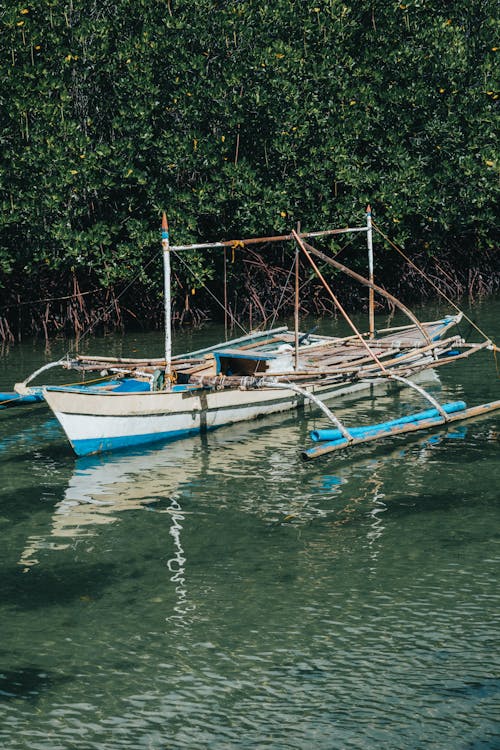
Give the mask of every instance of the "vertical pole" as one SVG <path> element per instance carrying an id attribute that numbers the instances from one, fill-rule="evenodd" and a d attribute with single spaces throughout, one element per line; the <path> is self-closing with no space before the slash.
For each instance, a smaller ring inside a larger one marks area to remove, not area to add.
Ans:
<path id="1" fill-rule="evenodd" d="M 163 253 L 164 271 L 164 301 L 165 323 L 165 376 L 168 381 L 165 385 L 170 385 L 172 343 L 171 340 L 171 282 L 170 259 L 169 232 L 167 218 L 163 211 L 161 232 Z"/>
<path id="2" fill-rule="evenodd" d="M 227 286 L 227 250 L 224 246 L 223 254 L 223 258 L 224 290 L 224 315 L 225 337 L 226 342 L 228 338 L 228 309 Z"/>
<path id="3" fill-rule="evenodd" d="M 368 263 L 369 273 L 369 281 L 373 286 L 374 279 L 373 245 L 372 221 L 371 212 L 371 207 L 369 204 L 366 209 L 367 229 Z M 372 285 L 369 288 L 369 330 L 370 338 L 373 338 L 375 333 L 374 314 L 374 290 Z"/>
<path id="4" fill-rule="evenodd" d="M 299 332 L 299 282 L 300 250 L 298 244 L 296 244 L 295 251 L 295 293 L 294 316 L 295 351 L 295 370 L 298 371 L 299 367 L 299 342 L 298 338 Z M 300 221 L 297 224 L 297 234 L 300 235 Z"/>

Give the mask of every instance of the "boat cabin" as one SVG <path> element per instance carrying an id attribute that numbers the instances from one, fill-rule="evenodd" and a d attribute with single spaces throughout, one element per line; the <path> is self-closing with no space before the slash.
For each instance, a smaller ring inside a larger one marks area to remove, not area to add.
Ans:
<path id="1" fill-rule="evenodd" d="M 213 355 L 216 361 L 216 374 L 227 376 L 252 376 L 256 374 L 270 373 L 268 374 L 290 372 L 294 369 L 293 354 L 293 347 L 288 344 L 283 344 L 273 351 L 269 351 L 230 349 L 214 351 Z"/>

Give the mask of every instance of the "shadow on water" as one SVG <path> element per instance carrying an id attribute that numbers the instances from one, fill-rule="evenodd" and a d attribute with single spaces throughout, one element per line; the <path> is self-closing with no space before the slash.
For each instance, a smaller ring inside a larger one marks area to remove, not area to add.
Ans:
<path id="1" fill-rule="evenodd" d="M 38 404 L 28 409 L 24 407 L 20 410 L 14 407 L 7 409 L 2 409 L 0 412 L 0 417 L 1 423 L 26 421 L 43 412 L 39 411 L 44 408 L 45 404 Z"/>
<path id="2" fill-rule="evenodd" d="M 6 455 L 0 455 L 0 464 L 18 464 L 23 467 L 27 462 L 35 460 L 66 461 L 74 462 L 75 458 L 74 454 L 69 444 L 65 441 L 63 436 L 56 436 L 59 438 L 49 446 L 44 443 L 34 444 L 30 447 L 24 446 L 20 449 L 17 446 L 15 451 L 11 451 Z"/>
<path id="3" fill-rule="evenodd" d="M 444 511 L 449 511 L 464 504 L 477 505 L 481 504 L 481 500 L 473 493 L 469 493 L 465 498 L 463 493 L 454 496 L 447 492 L 427 494 L 393 496 L 383 501 L 382 506 L 378 508 L 378 513 L 383 513 L 384 521 L 400 523 L 418 514 L 427 514 L 435 512 L 440 514 Z M 367 513 L 373 512 L 373 497 L 367 492 L 335 509 L 331 510 L 328 514 L 308 519 L 307 524 L 311 527 L 317 528 L 340 525 L 353 527 L 362 526 L 366 523 Z M 291 517 L 278 521 L 273 525 L 280 526 L 300 521 L 300 515 Z M 455 542 L 446 537 L 442 541 L 443 545 L 452 546 Z M 464 541 L 462 538 L 457 544 L 463 545 Z"/>
<path id="4" fill-rule="evenodd" d="M 7 518 L 18 523 L 22 522 L 31 516 L 32 512 L 40 508 L 40 498 L 34 495 L 31 488 L 17 488 L 15 491 L 9 492 L 4 491 L 0 493 L 1 505 L 1 512 L 2 518 Z"/>
<path id="5" fill-rule="evenodd" d="M 399 435 L 384 438 L 371 442 L 344 449 L 337 453 L 327 454 L 318 460 L 324 465 L 328 465 L 328 461 L 335 462 L 342 465 L 356 464 L 360 462 L 400 458 L 411 456 L 418 449 L 435 447 L 445 442 L 448 450 L 448 457 L 451 462 L 454 456 L 456 461 L 463 463 L 463 447 L 453 449 L 454 441 L 467 441 L 468 433 L 475 422 L 460 426 L 435 428 L 419 434 Z M 468 445 L 471 455 L 470 460 L 480 460 L 481 454 L 475 457 Z M 492 437 L 488 435 L 488 442 Z"/>
<path id="6" fill-rule="evenodd" d="M 86 598 L 97 599 L 101 597 L 105 589 L 112 584 L 115 579 L 115 565 L 106 565 L 100 564 L 86 565 L 81 563 L 76 566 L 59 566 L 56 572 L 45 569 L 31 569 L 26 573 L 18 568 L 6 569 L 1 572 L 0 596 L 3 604 L 9 605 L 18 609 L 29 610 L 46 607 L 52 605 L 60 605 L 82 597 Z"/>
<path id="7" fill-rule="evenodd" d="M 69 453 L 71 452 L 63 432 L 57 421 L 54 417 L 47 417 L 46 411 L 42 413 L 22 416 L 18 414 L 17 419 L 11 419 L 2 414 L 0 418 L 0 457 L 11 459 L 21 453 L 31 456 L 31 448 L 36 450 L 46 446 L 52 456 L 55 449 L 60 451 L 64 445 Z"/>
<path id="8" fill-rule="evenodd" d="M 469 744 L 463 746 L 463 750 L 500 750 L 500 738 L 498 739 L 487 738 L 483 740 L 477 740 Z"/>
<path id="9" fill-rule="evenodd" d="M 386 503 L 386 517 L 391 517 L 395 519 L 399 519 L 417 512 L 423 512 L 427 513 L 435 511 L 440 513 L 446 510 L 451 510 L 466 504 L 474 506 L 482 504 L 482 500 L 473 492 L 465 493 L 463 490 L 452 493 L 446 491 L 442 492 L 426 492 L 410 493 L 402 495 L 395 495 L 391 497 L 389 502 Z"/>
<path id="10" fill-rule="evenodd" d="M 496 698 L 498 703 L 498 696 L 500 692 L 500 678 L 487 678 L 481 681 L 472 680 L 466 681 L 460 685 L 444 688 L 436 687 L 436 692 L 442 695 L 448 703 L 455 700 L 461 702 L 466 701 L 470 706 L 471 716 L 474 711 L 474 705 L 492 698 Z M 465 744 L 457 745 L 465 750 L 500 750 L 500 731 L 494 731 L 494 733 L 487 737 L 482 737 Z M 493 722 L 498 721 L 498 716 L 490 716 Z"/>
<path id="11" fill-rule="evenodd" d="M 27 666 L 14 669 L 0 671 L 0 703 L 21 699 L 33 702 L 37 701 L 40 697 L 42 693 L 62 683 L 71 681 L 71 678 L 62 676 L 55 676 L 54 674 L 33 666 Z"/>
<path id="12" fill-rule="evenodd" d="M 482 681 L 475 681 L 465 682 L 461 685 L 453 687 L 448 687 L 441 691 L 444 695 L 452 697 L 462 697 L 474 700 L 480 700 L 500 693 L 500 678 L 490 678 Z"/>

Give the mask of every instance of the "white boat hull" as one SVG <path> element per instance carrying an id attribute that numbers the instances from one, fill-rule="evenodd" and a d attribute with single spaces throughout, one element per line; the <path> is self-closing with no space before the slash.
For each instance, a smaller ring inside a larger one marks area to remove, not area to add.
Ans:
<path id="1" fill-rule="evenodd" d="M 304 397 L 291 390 L 277 390 L 270 388 L 246 390 L 234 389 L 221 391 L 202 389 L 168 392 L 164 391 L 134 394 L 118 393 L 93 394 L 67 389 L 54 387 L 44 389 L 44 397 L 66 434 L 76 454 L 80 456 L 160 441 L 177 439 L 234 423 L 254 419 L 261 416 L 289 410 L 304 404 Z M 304 389 L 325 400 L 366 389 L 370 385 L 364 382 L 351 384 L 311 385 Z"/>

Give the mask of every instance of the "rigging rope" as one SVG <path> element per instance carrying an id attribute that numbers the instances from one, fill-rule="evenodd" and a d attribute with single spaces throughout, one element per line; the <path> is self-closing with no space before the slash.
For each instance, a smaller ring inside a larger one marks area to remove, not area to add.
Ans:
<path id="1" fill-rule="evenodd" d="M 104 309 L 100 315 L 84 330 L 80 336 L 76 339 L 79 344 L 85 337 L 89 335 L 96 325 L 103 319 L 105 315 L 115 307 L 116 303 L 128 290 L 137 280 L 144 270 L 146 270 L 156 257 L 157 253 L 156 251 L 147 262 L 142 266 L 141 270 L 125 287 L 113 300 L 108 307 Z M 74 346 L 66 352 L 65 356 L 68 357 L 77 351 Z"/>
<path id="2" fill-rule="evenodd" d="M 479 334 L 483 336 L 485 340 L 490 341 L 493 349 L 496 352 L 500 351 L 499 347 L 495 344 L 489 336 L 481 330 L 477 324 L 471 319 L 437 286 L 427 274 L 422 270 L 405 254 L 401 248 L 397 245 L 386 235 L 382 231 L 372 219 L 372 226 L 388 244 L 400 254 L 403 259 L 427 281 L 441 297 L 466 319 L 469 323 Z"/>
<path id="3" fill-rule="evenodd" d="M 277 306 L 274 313 L 270 326 L 273 329 L 280 309 L 282 304 L 285 293 L 287 289 L 290 278 L 294 270 L 296 262 L 296 256 L 294 253 L 294 258 L 282 290 L 282 293 Z"/>
<path id="4" fill-rule="evenodd" d="M 368 354 L 376 363 L 384 374 L 388 375 L 387 369 L 364 339 L 352 320 L 344 309 L 326 281 L 307 249 L 306 244 L 293 229 L 292 233 L 297 243 L 304 253 L 328 293 L 332 299 L 335 305 L 346 321 L 351 328 L 363 347 L 367 350 Z"/>
<path id="5" fill-rule="evenodd" d="M 175 256 L 187 269 L 201 285 L 206 291 L 215 301 L 224 312 L 229 315 L 235 325 L 237 325 L 243 332 L 246 336 L 249 332 L 239 323 L 230 310 L 227 309 L 220 301 L 211 291 L 206 285 L 201 278 L 182 258 L 179 254 L 172 250 L 171 251 Z"/>

